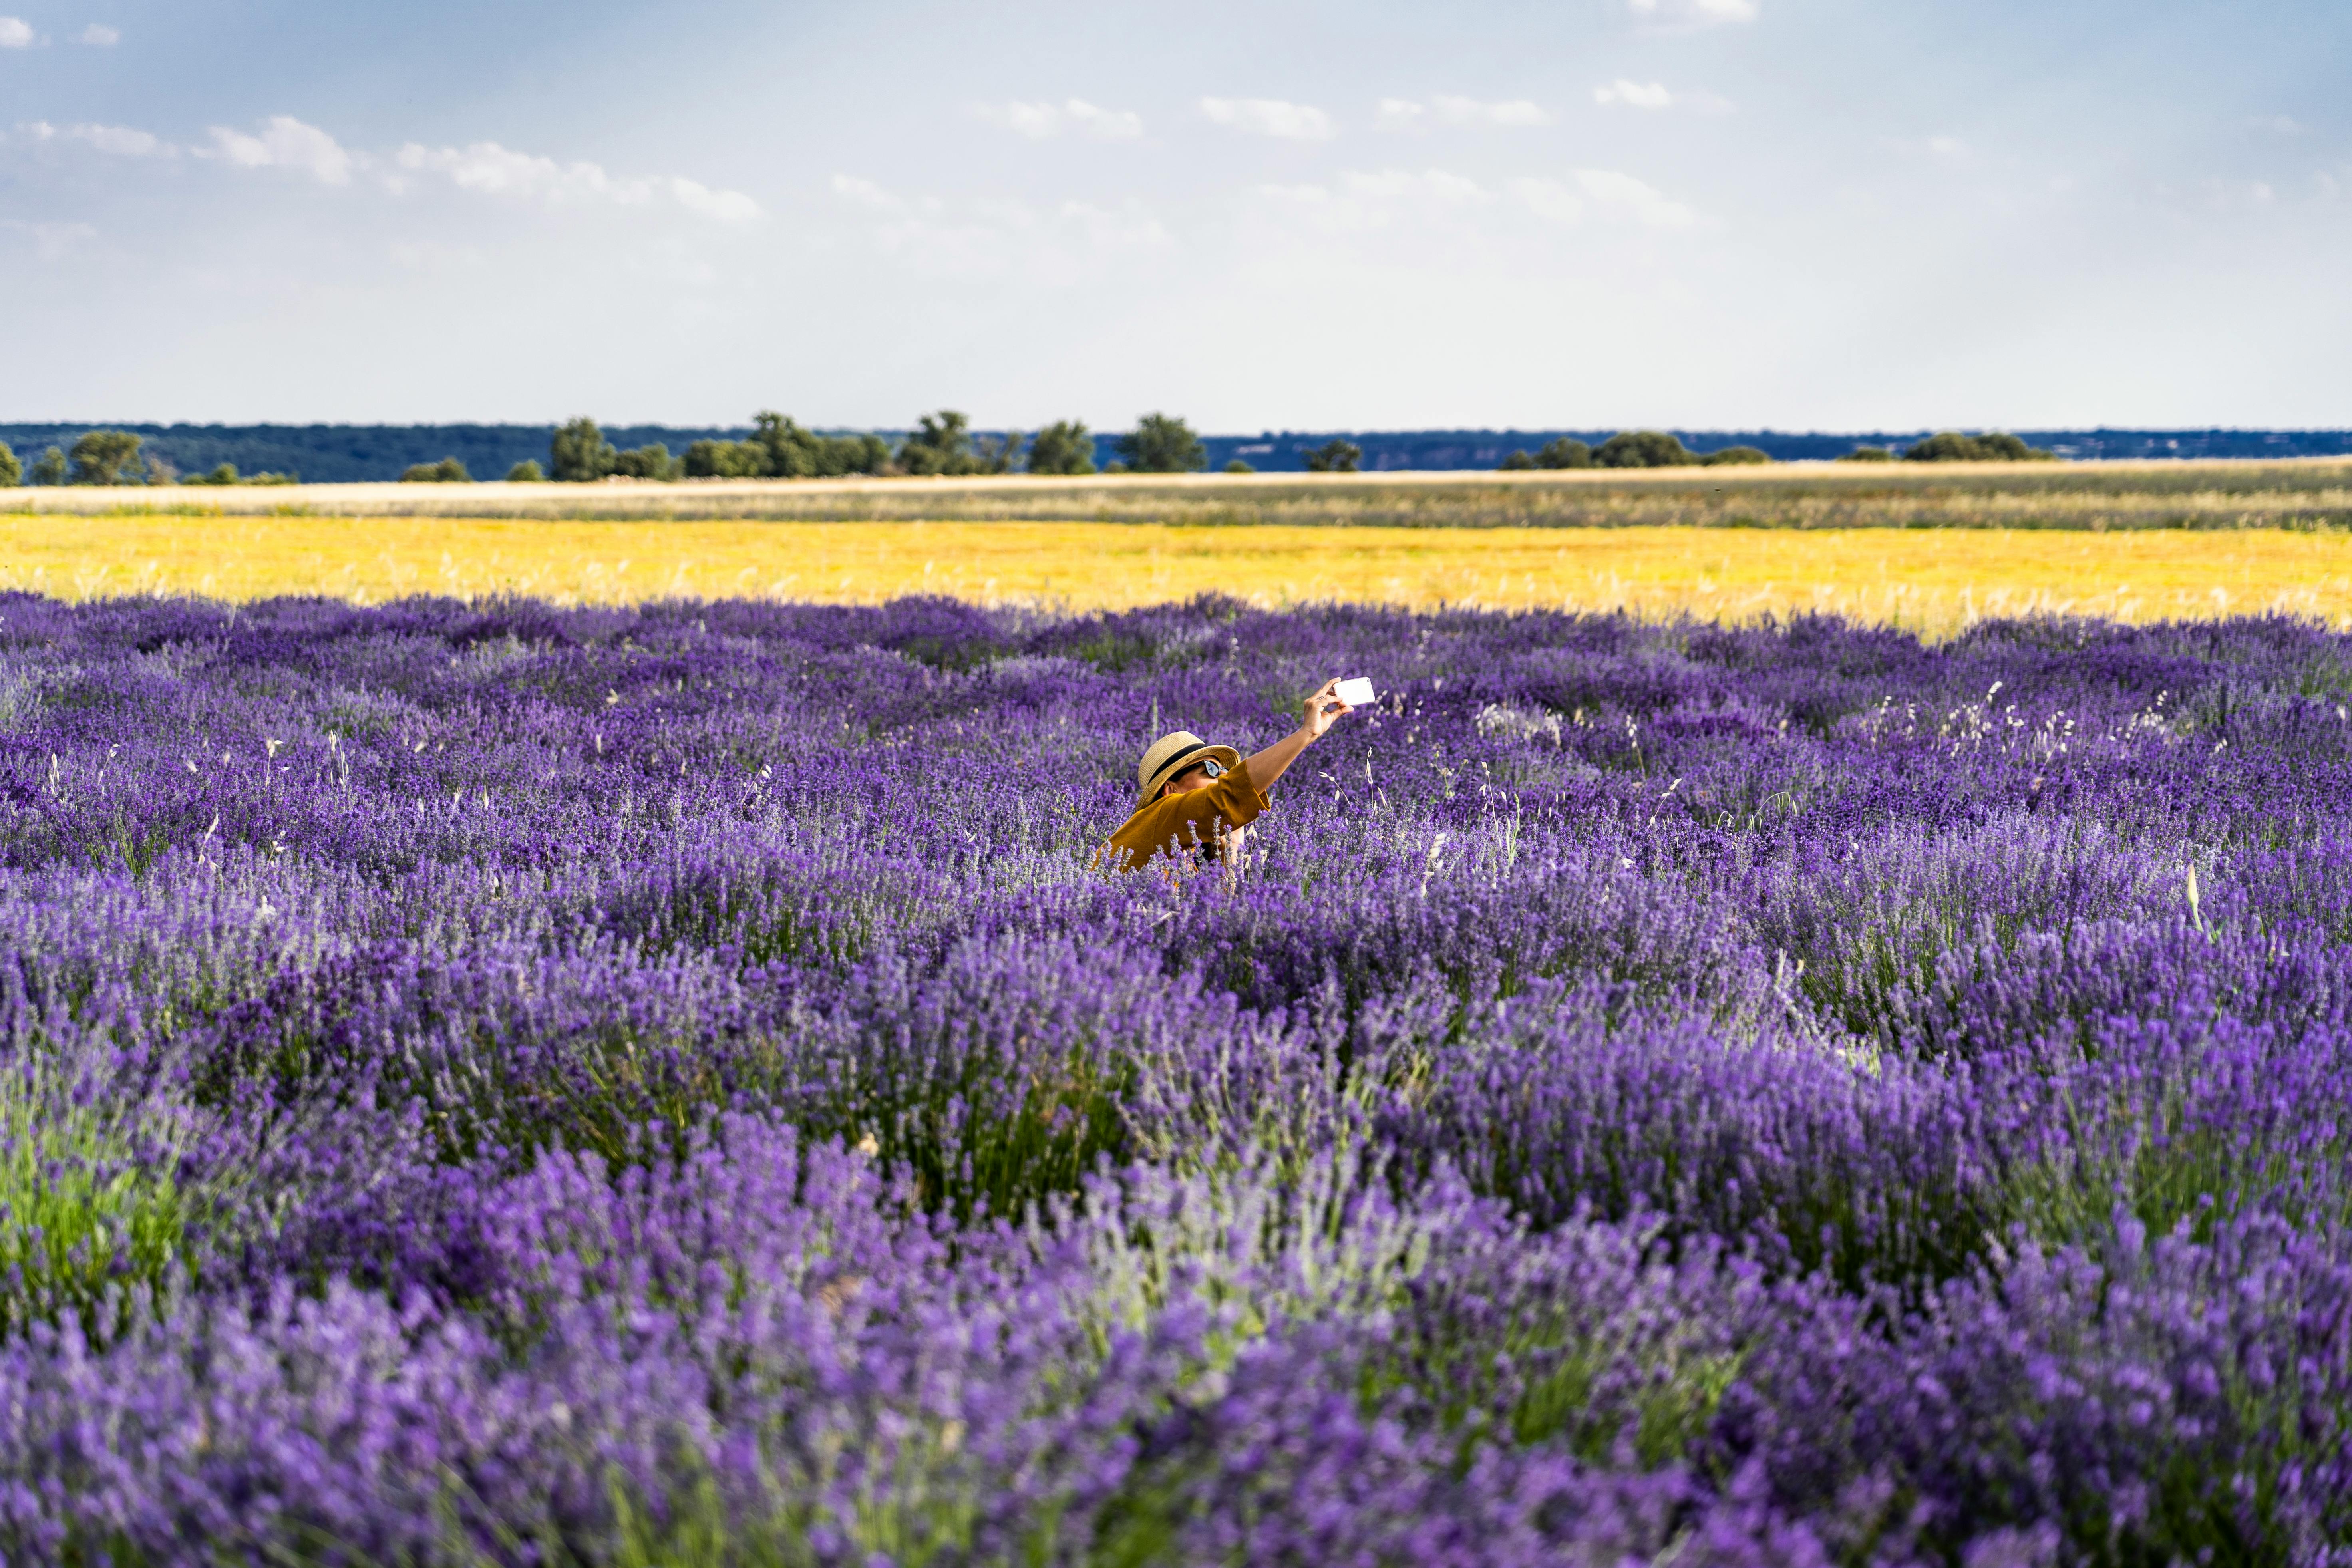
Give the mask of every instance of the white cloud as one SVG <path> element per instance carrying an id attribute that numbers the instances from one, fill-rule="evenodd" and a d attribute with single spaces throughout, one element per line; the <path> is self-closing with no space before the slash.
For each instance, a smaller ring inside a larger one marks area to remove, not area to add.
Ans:
<path id="1" fill-rule="evenodd" d="M 133 128 L 89 123 L 79 123 L 60 128 L 45 121 L 18 123 L 16 139 L 37 144 L 61 141 L 80 142 L 107 154 L 133 157 L 176 156 L 180 150 L 150 132 Z"/>
<path id="2" fill-rule="evenodd" d="M 1344 171 L 1331 184 L 1267 184 L 1258 187 L 1258 195 L 1310 218 L 1320 227 L 1342 231 L 1371 231 L 1400 221 L 1424 224 L 1457 220 L 1465 215 L 1497 205 L 1502 195 L 1469 177 L 1444 170 Z"/>
<path id="3" fill-rule="evenodd" d="M 1755 21 L 1759 14 L 1759 0 L 1627 0 L 1628 10 L 1637 22 L 1676 30 L 1688 30 L 1730 24 L 1742 24 Z"/>
<path id="4" fill-rule="evenodd" d="M 1202 98 L 1199 101 L 1200 111 L 1213 122 L 1238 131 L 1287 140 L 1316 141 L 1329 140 L 1336 132 L 1330 117 L 1320 109 L 1276 100 Z"/>
<path id="5" fill-rule="evenodd" d="M 1348 195 L 1367 199 L 1392 201 L 1407 200 L 1450 205 L 1482 205 L 1495 200 L 1494 195 L 1469 178 L 1436 169 L 1420 172 L 1388 170 L 1376 172 L 1350 172 L 1341 174 L 1340 186 Z"/>
<path id="6" fill-rule="evenodd" d="M 289 116 L 271 116 L 260 136 L 248 135 L 223 127 L 211 127 L 214 147 L 199 151 L 199 156 L 215 157 L 244 168 L 283 167 L 307 173 L 325 184 L 348 184 L 357 160 L 325 132 Z"/>
<path id="7" fill-rule="evenodd" d="M 2303 134 L 2306 128 L 2289 115 L 2274 115 L 2252 117 L 2246 121 L 2249 128 L 2269 132 L 2283 136 L 2295 136 Z"/>
<path id="8" fill-rule="evenodd" d="M 600 165 L 583 161 L 565 165 L 551 158 L 509 149 L 491 141 L 458 147 L 430 148 L 417 143 L 404 144 L 394 157 L 399 167 L 409 172 L 442 174 L 461 189 L 478 194 L 559 205 L 576 202 L 608 201 L 627 205 L 645 203 L 654 195 L 649 181 L 614 179 Z"/>
<path id="9" fill-rule="evenodd" d="M 754 200 L 745 194 L 730 190 L 716 190 L 685 177 L 673 177 L 667 182 L 671 196 L 678 205 L 698 216 L 728 224 L 744 224 L 761 216 L 761 209 Z"/>
<path id="10" fill-rule="evenodd" d="M 1939 135 L 1929 138 L 1926 143 L 1928 153 L 1939 158 L 1953 162 L 1966 162 L 1971 155 L 1971 150 L 1964 141 L 1952 135 Z"/>
<path id="11" fill-rule="evenodd" d="M 36 256 L 45 261 L 62 258 L 76 247 L 96 238 L 98 231 L 88 224 L 74 222 L 28 222 L 15 220 L 0 220 L 0 228 L 24 234 L 31 239 Z"/>
<path id="12" fill-rule="evenodd" d="M 1515 200 L 1536 216 L 1556 223 L 1573 223 L 1582 216 L 1585 204 L 1570 187 L 1558 181 L 1534 178 L 1518 178 L 1506 182 L 1506 188 Z"/>
<path id="13" fill-rule="evenodd" d="M 111 26 L 93 23 L 87 26 L 78 37 L 78 41 L 85 45 L 102 47 L 114 46 L 121 41 L 121 33 L 119 28 Z"/>
<path id="14" fill-rule="evenodd" d="M 1685 205 L 1669 199 L 1654 187 L 1633 176 L 1614 171 L 1578 170 L 1573 176 L 1577 190 L 1598 207 L 1621 213 L 1647 226 L 1676 228 L 1691 226 L 1696 220 L 1696 214 Z"/>
<path id="15" fill-rule="evenodd" d="M 1110 110 L 1075 98 L 1060 103 L 1016 101 L 1001 105 L 982 105 L 979 111 L 982 119 L 1031 139 L 1044 140 L 1072 131 L 1101 140 L 1129 140 L 1140 137 L 1145 130 L 1140 115 L 1129 111 Z"/>
<path id="16" fill-rule="evenodd" d="M 121 156 L 171 156 L 178 151 L 150 132 L 131 128 L 89 124 L 78 124 L 65 129 L 59 135 L 85 142 L 100 152 Z"/>
<path id="17" fill-rule="evenodd" d="M 1380 123 L 1391 129 L 1417 129 L 1432 120 L 1447 124 L 1516 127 L 1543 126 L 1553 122 L 1550 113 L 1530 100 L 1519 100 L 1489 102 L 1459 96 L 1438 95 L 1425 104 L 1419 101 L 1391 98 L 1380 100 L 1378 107 Z"/>
<path id="18" fill-rule="evenodd" d="M 461 148 L 404 144 L 394 156 L 397 166 L 409 174 L 435 174 L 470 193 L 551 206 L 597 205 L 640 205 L 666 197 L 693 215 L 732 225 L 752 221 L 762 215 L 758 203 L 743 193 L 714 188 L 684 177 L 659 179 L 617 176 L 593 162 L 560 163 L 554 159 L 509 149 L 493 142 L 481 142 Z"/>
<path id="19" fill-rule="evenodd" d="M 1620 106 L 1652 111 L 1676 110 L 1707 115 L 1730 113 L 1735 106 L 1728 100 L 1709 92 L 1696 90 L 1673 90 L 1658 82 L 1642 83 L 1622 78 L 1594 89 L 1594 101 L 1601 106 Z"/>
<path id="20" fill-rule="evenodd" d="M 37 37 L 31 26 L 22 19 L 13 16 L 0 16 L 0 48 L 25 48 L 34 46 Z"/>
<path id="21" fill-rule="evenodd" d="M 1620 78 L 1612 84 L 1595 89 L 1595 102 L 1603 105 L 1621 105 L 1643 110 L 1660 110 L 1673 107 L 1675 100 L 1674 94 L 1661 83 L 1642 84 Z"/>

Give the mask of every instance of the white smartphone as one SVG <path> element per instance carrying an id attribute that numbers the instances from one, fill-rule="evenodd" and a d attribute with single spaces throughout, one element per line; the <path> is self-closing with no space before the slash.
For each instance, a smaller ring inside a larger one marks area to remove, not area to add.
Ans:
<path id="1" fill-rule="evenodd" d="M 1375 699 L 1374 683 L 1368 678 L 1349 678 L 1339 680 L 1334 689 L 1335 696 L 1342 702 L 1351 707 L 1370 705 Z"/>

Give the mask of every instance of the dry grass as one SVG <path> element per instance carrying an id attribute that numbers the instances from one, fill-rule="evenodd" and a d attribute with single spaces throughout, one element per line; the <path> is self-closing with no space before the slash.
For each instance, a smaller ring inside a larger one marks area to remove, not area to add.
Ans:
<path id="1" fill-rule="evenodd" d="M 1759 468 L 1502 474 L 1468 472 L 1318 476 L 1300 475 L 713 482 L 591 485 L 350 485 L 289 488 L 123 489 L 52 489 L 0 492 L 0 505 L 87 514 L 446 516 L 583 520 L 1086 521 L 1215 525 L 1539 527 L 1698 526 L 1827 529 L 1866 527 L 2126 530 L 2352 527 L 2352 461 L 2317 460 L 1994 465 L 1793 464 Z"/>
<path id="2" fill-rule="evenodd" d="M 373 602 L 411 595 L 531 595 L 562 603 L 614 603 L 674 596 L 747 596 L 865 603 L 922 593 L 1082 609 L 1132 606 L 1217 591 L 1269 605 L 1335 598 L 1426 605 L 1560 606 L 1732 618 L 1815 609 L 1945 635 L 1983 616 L 2050 611 L 2146 620 L 2279 610 L 2352 626 L 2352 534 L 2248 528 L 2223 532 L 1964 530 L 1711 530 L 1633 525 L 1606 530 L 1248 527 L 1036 522 L 829 523 L 526 521 L 436 518 L 171 518 L 0 515 L 0 585 L 75 598 L 154 592 L 245 599 L 292 593 Z"/>

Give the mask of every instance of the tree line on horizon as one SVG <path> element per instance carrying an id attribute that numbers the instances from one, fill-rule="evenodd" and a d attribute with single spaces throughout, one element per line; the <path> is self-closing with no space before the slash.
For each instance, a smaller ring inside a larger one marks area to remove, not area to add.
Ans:
<path id="1" fill-rule="evenodd" d="M 1757 447 L 1738 445 L 1703 454 L 1690 451 L 1675 435 L 1657 429 L 1619 432 L 1596 447 L 1568 436 L 1556 438 L 1533 454 L 1516 450 L 1498 466 L 1501 472 L 1539 469 L 1622 468 L 1770 464 L 1775 459 Z M 1958 431 L 1944 431 L 1900 449 L 1864 445 L 1832 460 L 1843 462 L 1916 461 L 1920 462 L 2057 460 L 2053 451 L 2032 447 L 2016 436 L 2000 431 L 1975 437 Z"/>
<path id="2" fill-rule="evenodd" d="M 614 447 L 593 418 L 577 417 L 558 427 L 551 438 L 549 462 L 519 462 L 505 476 L 509 482 L 597 482 L 614 478 L 665 482 L 691 479 L 833 478 L 853 476 L 959 477 L 1023 473 L 1045 476 L 1094 475 L 1096 438 L 1082 420 L 1057 421 L 1029 436 L 1016 430 L 995 436 L 975 435 L 965 413 L 945 409 L 921 416 L 915 429 L 894 445 L 875 433 L 828 436 L 770 410 L 754 415 L 751 435 L 740 440 L 700 439 L 675 456 L 660 442 L 625 451 Z M 1154 412 L 1113 441 L 1118 456 L 1102 472 L 1183 473 L 1205 468 L 1208 449 L 1184 419 Z M 455 458 L 413 466 L 402 476 L 404 482 L 469 482 L 472 477 Z M 1236 461 L 1227 471 L 1255 471 Z"/>
<path id="3" fill-rule="evenodd" d="M 695 479 L 761 479 L 867 476 L 1094 475 L 1096 438 L 1082 420 L 1055 421 L 1034 434 L 975 435 L 961 411 L 929 413 L 895 446 L 877 433 L 827 435 L 770 410 L 757 414 L 746 438 L 698 440 L 676 456 L 661 443 L 618 450 L 593 418 L 576 417 L 553 431 L 547 465 L 530 458 L 511 467 L 508 482 L 597 482 L 614 478 L 659 482 Z M 242 475 L 226 461 L 200 475 L 182 477 L 160 453 L 143 453 L 136 433 L 103 429 L 86 432 L 67 449 L 52 444 L 27 469 L 5 442 L 0 442 L 0 485 L 268 485 L 298 483 L 296 475 L 273 472 Z M 1501 471 L 1769 464 L 1774 459 L 1752 445 L 1694 453 L 1668 431 L 1621 431 L 1595 447 L 1575 437 L 1559 437 L 1533 453 L 1515 450 L 1498 466 Z M 1113 440 L 1118 458 L 1099 470 L 1108 473 L 1185 473 L 1207 468 L 1207 447 L 1184 419 L 1155 412 Z M 1955 462 L 2055 460 L 2054 454 L 2002 431 L 1978 436 L 1946 430 L 1903 447 L 1861 446 L 1835 459 L 1843 462 Z M 1363 450 L 1342 437 L 1302 454 L 1309 473 L 1359 472 Z M 407 468 L 402 482 L 474 482 L 463 461 L 452 457 Z M 1224 467 L 1229 474 L 1256 471 L 1238 458 Z"/>
<path id="4" fill-rule="evenodd" d="M 142 438 L 133 432 L 102 429 L 86 432 L 68 449 L 51 444 L 27 468 L 5 441 L 0 441 L 0 488 L 58 485 L 121 486 L 125 485 L 290 485 L 299 481 L 294 475 L 271 472 L 240 475 L 233 464 L 222 463 L 205 474 L 183 477 L 161 454 L 142 454 Z"/>

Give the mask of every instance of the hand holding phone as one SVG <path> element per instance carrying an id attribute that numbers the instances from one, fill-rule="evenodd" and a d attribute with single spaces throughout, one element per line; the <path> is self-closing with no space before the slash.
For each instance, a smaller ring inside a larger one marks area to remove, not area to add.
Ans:
<path id="1" fill-rule="evenodd" d="M 1333 689 L 1333 694 L 1340 701 L 1353 708 L 1367 705 L 1375 700 L 1375 692 L 1372 681 L 1368 678 L 1349 678 L 1338 680 Z"/>

